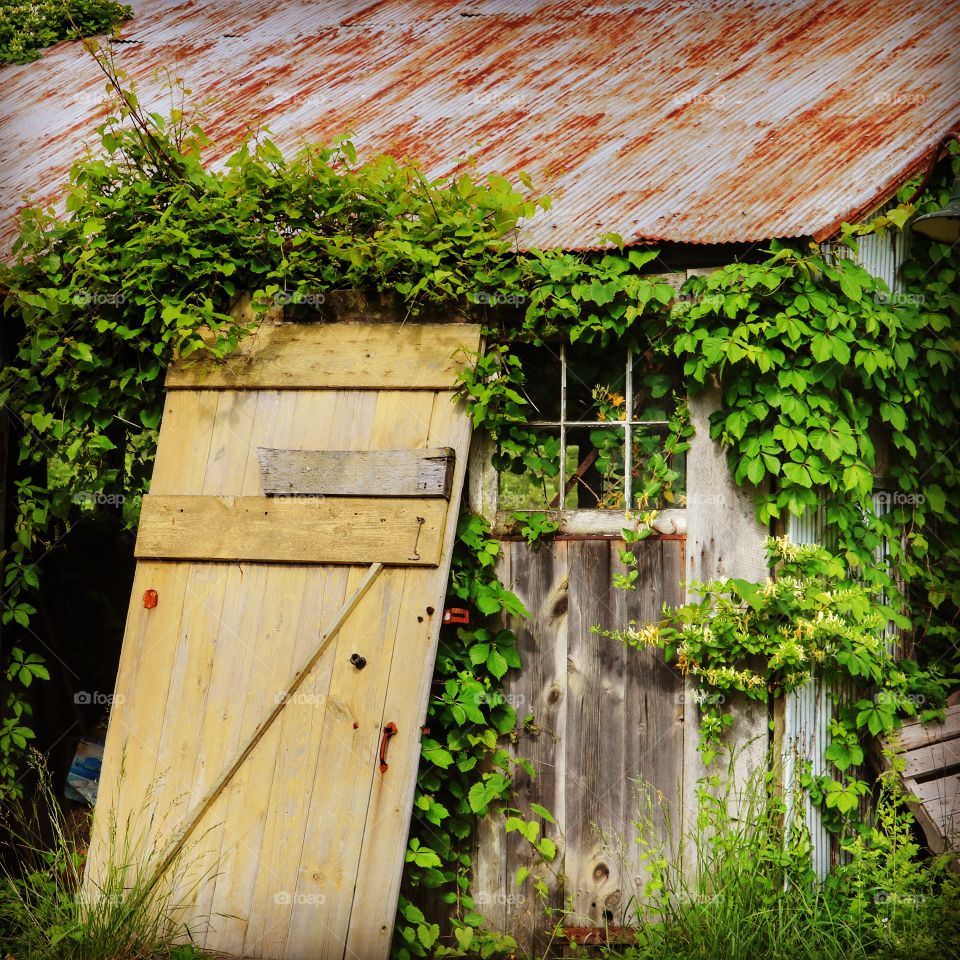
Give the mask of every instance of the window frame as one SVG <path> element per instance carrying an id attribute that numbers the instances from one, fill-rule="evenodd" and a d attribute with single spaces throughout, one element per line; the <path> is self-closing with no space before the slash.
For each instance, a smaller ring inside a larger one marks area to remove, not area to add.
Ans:
<path id="1" fill-rule="evenodd" d="M 633 497 L 632 471 L 633 461 L 632 438 L 635 427 L 667 426 L 670 421 L 632 419 L 634 352 L 629 346 L 626 350 L 625 365 L 625 419 L 613 421 L 587 421 L 567 420 L 567 383 L 568 363 L 566 343 L 560 343 L 560 421 L 533 420 L 526 423 L 531 429 L 560 430 L 560 466 L 566 466 L 567 429 L 607 427 L 621 429 L 624 455 L 624 506 L 620 508 L 547 508 L 501 509 L 499 493 L 499 473 L 493 465 L 495 445 L 490 435 L 477 433 L 471 448 L 469 502 L 471 509 L 482 515 L 490 522 L 494 534 L 506 534 L 515 526 L 515 514 L 545 512 L 558 521 L 558 534 L 587 536 L 620 537 L 625 527 L 635 529 L 640 525 L 637 513 L 627 508 Z M 686 508 L 678 507 L 660 510 L 653 525 L 655 533 L 665 536 L 686 534 Z M 562 470 L 559 488 L 564 492 L 568 477 Z"/>

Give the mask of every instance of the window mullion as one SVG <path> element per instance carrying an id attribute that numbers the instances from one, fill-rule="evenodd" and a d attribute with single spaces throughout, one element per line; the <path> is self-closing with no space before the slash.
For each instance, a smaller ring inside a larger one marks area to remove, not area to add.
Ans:
<path id="1" fill-rule="evenodd" d="M 632 348 L 628 348 L 626 356 L 626 371 L 625 376 L 626 408 L 624 422 L 624 505 L 627 510 L 631 509 L 632 503 L 632 444 L 631 425 L 633 402 L 632 353 Z"/>
<path id="2" fill-rule="evenodd" d="M 560 457 L 559 488 L 559 508 L 564 509 L 566 496 L 566 465 L 567 461 L 566 446 L 567 383 L 567 370 L 566 347 L 565 343 L 561 343 L 560 349 L 561 371 L 561 398 L 560 421 Z"/>

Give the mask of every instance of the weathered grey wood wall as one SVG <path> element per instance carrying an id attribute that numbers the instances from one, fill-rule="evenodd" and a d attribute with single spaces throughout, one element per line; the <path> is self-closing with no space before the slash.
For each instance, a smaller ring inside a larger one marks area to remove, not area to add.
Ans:
<path id="1" fill-rule="evenodd" d="M 623 542 L 616 539 L 579 539 L 559 537 L 534 550 L 524 542 L 505 542 L 499 570 L 502 581 L 522 598 L 532 617 L 508 624 L 517 633 L 524 666 L 504 691 L 521 719 L 532 713 L 532 721 L 521 726 L 515 753 L 532 761 L 537 777 L 518 776 L 515 805 L 527 812 L 532 801 L 543 805 L 557 817 L 556 826 L 545 824 L 545 834 L 556 841 L 559 851 L 548 877 L 551 907 L 562 911 L 565 926 L 614 926 L 632 918 L 631 901 L 642 886 L 642 867 L 634 823 L 638 815 L 636 779 L 642 779 L 663 793 L 674 829 L 679 826 L 683 804 L 684 734 L 683 680 L 655 650 L 639 651 L 591 632 L 594 626 L 610 628 L 659 620 L 663 603 L 683 602 L 684 539 L 676 537 L 651 538 L 637 545 L 639 577 L 637 590 L 625 591 L 612 587 Z M 525 839 L 504 832 L 502 818 L 490 817 L 481 827 L 473 888 L 479 909 L 492 925 L 517 937 L 523 950 L 541 955 L 547 944 L 550 921 L 529 880 L 519 888 L 513 880 L 518 866 L 538 863 Z"/>
<path id="2" fill-rule="evenodd" d="M 686 521 L 687 529 L 686 600 L 697 599 L 696 583 L 733 576 L 761 583 L 769 574 L 765 553 L 765 542 L 769 531 L 756 520 L 754 487 L 737 487 L 728 465 L 725 450 L 710 439 L 709 419 L 712 413 L 722 408 L 722 398 L 716 386 L 709 386 L 688 403 L 694 434 L 687 457 Z M 732 811 L 738 806 L 740 793 L 759 769 L 766 765 L 769 742 L 767 706 L 738 694 L 724 704 L 734 722 L 724 739 L 734 752 L 731 766 L 722 763 L 718 769 L 706 770 L 697 749 L 699 737 L 699 708 L 696 702 L 694 681 L 688 677 L 686 688 L 686 738 L 685 795 L 692 798 L 698 781 L 709 774 L 721 774 L 722 781 L 729 782 L 728 806 Z M 697 804 L 689 801 L 684 808 L 684 827 L 691 830 L 696 822 Z"/>

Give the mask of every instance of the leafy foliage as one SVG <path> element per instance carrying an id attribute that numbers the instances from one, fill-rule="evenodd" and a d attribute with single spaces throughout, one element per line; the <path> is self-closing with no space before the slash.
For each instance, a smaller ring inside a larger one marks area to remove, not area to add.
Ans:
<path id="1" fill-rule="evenodd" d="M 294 312 L 339 288 L 394 292 L 412 314 L 431 303 L 463 303 L 495 265 L 510 261 L 509 236 L 519 217 L 534 207 L 501 178 L 427 182 L 417 168 L 382 157 L 361 166 L 349 141 L 327 149 L 309 149 L 287 162 L 268 138 L 243 144 L 222 170 L 210 170 L 201 159 L 207 141 L 196 118 L 174 108 L 169 119 L 146 112 L 113 74 L 117 114 L 100 127 L 102 153 L 78 163 L 71 172 L 66 218 L 36 208 L 25 215 L 13 265 L 4 269 L 5 314 L 20 330 L 18 354 L 0 377 L 0 399 L 19 425 L 20 480 L 14 543 L 4 553 L 3 621 L 10 628 L 27 628 L 35 611 L 26 598 L 39 586 L 39 559 L 67 535 L 76 519 L 110 496 L 125 504 L 128 522 L 136 523 L 139 497 L 146 491 L 162 406 L 162 374 L 174 353 L 227 355 L 252 326 L 230 311 L 249 292 L 254 321 L 271 308 Z M 522 604 L 498 583 L 493 568 L 498 545 L 478 518 L 463 518 L 450 590 L 473 611 L 475 626 L 445 638 L 437 668 L 438 692 L 431 702 L 407 868 L 409 889 L 443 887 L 454 906 L 454 937 L 481 953 L 511 944 L 482 934 L 467 891 L 470 861 L 465 849 L 475 818 L 509 797 L 511 761 L 500 742 L 515 727 L 515 712 L 497 690 L 507 671 L 520 666 L 513 636 L 490 621 L 500 611 L 523 614 Z M 33 735 L 27 723 L 31 707 L 14 686 L 0 732 L 0 789 L 11 797 L 19 792 L 17 758 Z M 423 955 L 439 934 L 407 900 L 398 913 L 398 949 L 402 955 Z M 24 688 L 47 670 L 25 642 L 10 655 L 7 678 Z M 540 839 L 537 849 L 549 860 L 549 842 Z"/>
<path id="2" fill-rule="evenodd" d="M 498 808 L 508 832 L 518 829 L 545 863 L 554 859 L 557 850 L 549 838 L 539 837 L 539 818 L 551 816 L 544 808 L 531 809 L 532 817 L 508 806 L 513 767 L 519 765 L 532 776 L 535 772 L 526 761 L 513 757 L 505 745 L 516 740 L 517 715 L 511 702 L 499 689 L 508 670 L 521 667 L 514 635 L 496 624 L 498 615 L 528 616 L 520 600 L 501 585 L 494 570 L 501 543 L 489 536 L 489 525 L 482 517 L 465 513 L 461 518 L 453 559 L 449 593 L 471 611 L 471 625 L 456 628 L 454 643 L 451 626 L 443 629 L 435 676 L 436 691 L 428 707 L 428 727 L 422 739 L 422 757 L 415 800 L 417 815 L 408 849 L 405 877 L 409 895 L 401 900 L 394 950 L 399 959 L 428 955 L 440 933 L 437 925 L 428 923 L 411 899 L 419 888 L 442 889 L 441 901 L 449 906 L 456 950 L 483 957 L 514 950 L 517 944 L 511 939 L 482 931 L 483 918 L 469 892 L 471 860 L 467 847 L 476 819 Z"/>
<path id="3" fill-rule="evenodd" d="M 823 884 L 817 881 L 811 863 L 811 843 L 798 814 L 801 804 L 787 805 L 771 774 L 762 772 L 737 791 L 721 788 L 719 776 L 700 786 L 698 822 L 678 835 L 668 832 L 671 813 L 650 789 L 642 792 L 637 827 L 645 878 L 633 897 L 633 942 L 628 946 L 602 950 L 601 957 L 638 960 L 770 957 L 785 960 L 920 960 L 960 956 L 960 915 L 957 878 L 944 872 L 939 864 L 918 862 L 910 828 L 912 820 L 892 782 L 882 783 L 874 817 L 861 836 L 847 845 L 847 859 Z"/>
<path id="4" fill-rule="evenodd" d="M 86 37 L 109 32 L 134 15 L 131 6 L 111 0 L 16 0 L 0 5 L 0 63 L 26 63 L 38 58 L 40 50 L 61 40 Z"/>
<path id="5" fill-rule="evenodd" d="M 700 599 L 668 611 L 665 622 L 618 631 L 597 631 L 639 647 L 656 646 L 700 687 L 700 744 L 706 763 L 712 762 L 733 719 L 725 705 L 734 691 L 765 703 L 819 677 L 829 681 L 832 689 L 854 688 L 860 699 L 840 705 L 826 756 L 837 776 L 804 777 L 813 800 L 824 806 L 827 824 L 838 830 L 858 810 L 860 799 L 870 789 L 858 770 L 864 759 L 864 737 L 892 734 L 901 724 L 902 715 L 931 717 L 941 710 L 950 679 L 936 663 L 923 670 L 912 661 L 895 658 L 890 627 L 907 627 L 910 621 L 877 599 L 864 584 L 851 581 L 844 563 L 821 547 L 794 545 L 785 539 L 768 540 L 768 558 L 777 575 L 762 585 L 735 578 L 692 586 Z"/>
<path id="6" fill-rule="evenodd" d="M 814 247 L 805 253 L 778 243 L 762 264 L 732 264 L 709 276 L 688 281 L 687 299 L 673 310 L 679 330 L 673 347 L 694 387 L 714 377 L 723 387 L 723 408 L 712 419 L 712 436 L 727 446 L 735 479 L 759 487 L 758 519 L 765 521 L 822 507 L 832 546 L 875 588 L 897 593 L 890 570 L 897 569 L 918 642 L 930 635 L 942 654 L 956 644 L 954 623 L 960 603 L 960 529 L 957 516 L 960 488 L 953 447 L 958 396 L 956 373 L 960 300 L 956 286 L 957 250 L 914 236 L 902 276 L 905 291 L 892 292 L 849 257 L 828 260 Z M 894 229 L 912 209 L 897 208 L 870 226 L 872 232 Z M 922 206 L 928 209 L 945 200 L 946 169 Z M 855 252 L 857 235 L 869 229 L 845 227 L 842 242 Z M 886 561 L 877 562 L 876 552 L 885 548 Z M 960 168 L 956 155 L 947 167 Z"/>

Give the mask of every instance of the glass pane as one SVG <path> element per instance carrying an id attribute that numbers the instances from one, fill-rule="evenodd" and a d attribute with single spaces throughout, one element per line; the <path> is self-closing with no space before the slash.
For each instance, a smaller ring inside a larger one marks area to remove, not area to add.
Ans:
<path id="1" fill-rule="evenodd" d="M 626 370 L 626 348 L 622 346 L 603 348 L 594 345 L 574 344 L 567 348 L 567 403 L 566 420 L 571 421 L 608 421 L 625 418 Z"/>
<path id="2" fill-rule="evenodd" d="M 568 477 L 568 483 L 572 479 L 574 483 L 575 507 L 583 509 L 624 509 L 624 435 L 622 427 L 599 427 L 593 428 L 567 428 L 568 464 L 576 463 Z"/>
<path id="3" fill-rule="evenodd" d="M 533 469 L 528 462 L 514 462 L 512 468 L 498 469 L 499 505 L 502 510 L 541 510 L 550 509 L 552 504 L 557 503 L 561 484 L 559 467 L 560 451 L 559 430 L 536 430 L 541 439 L 536 451 L 539 456 L 550 461 L 552 475 L 544 475 L 548 471 Z"/>
<path id="4" fill-rule="evenodd" d="M 680 381 L 676 372 L 669 369 L 647 356 L 641 356 L 635 359 L 633 367 L 633 408 L 632 419 L 641 421 L 660 420 L 667 420 L 671 414 L 674 406 L 673 394 Z"/>
<path id="5" fill-rule="evenodd" d="M 561 403 L 561 365 L 559 344 L 548 344 L 538 347 L 523 345 L 513 347 L 511 351 L 521 362 L 525 377 L 525 383 L 521 391 L 530 404 L 528 415 L 531 421 L 559 422 Z"/>
<path id="6" fill-rule="evenodd" d="M 632 427 L 632 487 L 633 509 L 662 509 L 684 506 L 686 472 L 686 453 L 668 456 L 663 453 L 667 427 L 652 426 Z M 653 483 L 651 493 L 645 503 L 643 499 L 648 483 Z"/>

